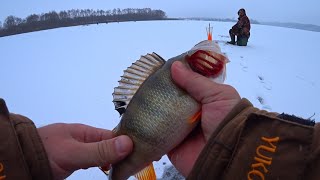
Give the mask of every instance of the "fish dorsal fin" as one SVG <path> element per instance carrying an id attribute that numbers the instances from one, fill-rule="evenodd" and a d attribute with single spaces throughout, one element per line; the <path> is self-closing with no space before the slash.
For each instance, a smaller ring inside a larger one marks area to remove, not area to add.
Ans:
<path id="1" fill-rule="evenodd" d="M 152 74 L 160 68 L 165 62 L 165 61 L 162 57 L 155 53 L 151 53 L 153 54 L 148 54 L 143 56 L 124 71 L 124 73 L 119 82 L 119 86 L 115 88 L 114 87 L 113 98 L 113 102 L 115 106 L 115 108 L 120 114 L 121 116 L 125 111 L 125 110 L 131 99 L 136 92 L 139 88 L 142 83 Z"/>

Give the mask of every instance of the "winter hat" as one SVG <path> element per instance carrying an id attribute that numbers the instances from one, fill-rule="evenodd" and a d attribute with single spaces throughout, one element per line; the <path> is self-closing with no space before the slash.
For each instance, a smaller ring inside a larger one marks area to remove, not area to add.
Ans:
<path id="1" fill-rule="evenodd" d="M 242 8 L 238 11 L 238 15 L 241 10 L 245 15 L 246 13 L 246 12 L 244 8 Z"/>

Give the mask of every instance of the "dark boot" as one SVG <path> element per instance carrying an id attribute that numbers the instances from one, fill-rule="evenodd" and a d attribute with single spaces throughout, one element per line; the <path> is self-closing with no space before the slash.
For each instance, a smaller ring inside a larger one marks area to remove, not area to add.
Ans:
<path id="1" fill-rule="evenodd" d="M 231 36 L 231 41 L 228 41 L 227 43 L 235 45 L 236 41 L 235 43 L 235 35 L 233 33 L 231 28 L 229 31 L 230 38 Z"/>

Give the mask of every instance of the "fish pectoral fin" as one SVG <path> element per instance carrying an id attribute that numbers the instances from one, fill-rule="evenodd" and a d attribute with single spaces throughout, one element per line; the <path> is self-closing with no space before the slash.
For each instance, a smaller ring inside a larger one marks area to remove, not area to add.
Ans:
<path id="1" fill-rule="evenodd" d="M 150 165 L 143 169 L 134 176 L 139 180 L 156 180 L 156 176 L 154 168 L 152 162 Z"/>
<path id="2" fill-rule="evenodd" d="M 199 111 L 192 116 L 188 121 L 188 123 L 192 124 L 193 123 L 197 121 L 201 120 L 201 113 L 202 111 L 201 110 Z"/>

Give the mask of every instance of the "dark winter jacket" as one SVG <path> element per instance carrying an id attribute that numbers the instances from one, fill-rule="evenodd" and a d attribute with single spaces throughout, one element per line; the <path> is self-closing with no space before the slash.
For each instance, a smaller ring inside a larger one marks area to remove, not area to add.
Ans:
<path id="1" fill-rule="evenodd" d="M 310 121 L 290 116 L 271 113 L 254 108 L 248 100 L 243 99 L 227 116 L 212 135 L 209 141 L 200 155 L 187 179 L 211 180 L 215 179 L 220 180 L 228 179 L 232 180 L 243 179 L 288 179 L 292 180 L 299 179 L 309 179 L 313 180 L 320 179 L 320 125 Z M 32 121 L 25 117 L 18 115 L 9 113 L 4 101 L 0 98 L 0 180 L 25 180 L 38 179 L 48 180 L 52 179 L 52 174 L 46 153 L 39 136 L 37 130 Z"/>
<path id="2" fill-rule="evenodd" d="M 271 113 L 254 108 L 248 100 L 243 99 L 227 116 L 212 135 L 209 141 L 197 160 L 192 171 L 187 179 L 208 180 L 241 180 L 245 179 L 264 180 L 320 180 L 320 124 L 314 122 L 283 114 L 279 115 L 275 113 Z"/>
<path id="3" fill-rule="evenodd" d="M 238 18 L 238 22 L 233 26 L 231 30 L 234 35 L 241 36 L 249 38 L 250 36 L 250 31 L 251 27 L 249 18 L 245 15 L 243 16 Z"/>
<path id="4" fill-rule="evenodd" d="M 26 117 L 14 114 L 10 114 L 6 106 L 4 101 L 0 97 L 0 180 L 49 180 L 53 177 L 46 153 L 39 136 L 36 128 L 33 122 Z"/>

